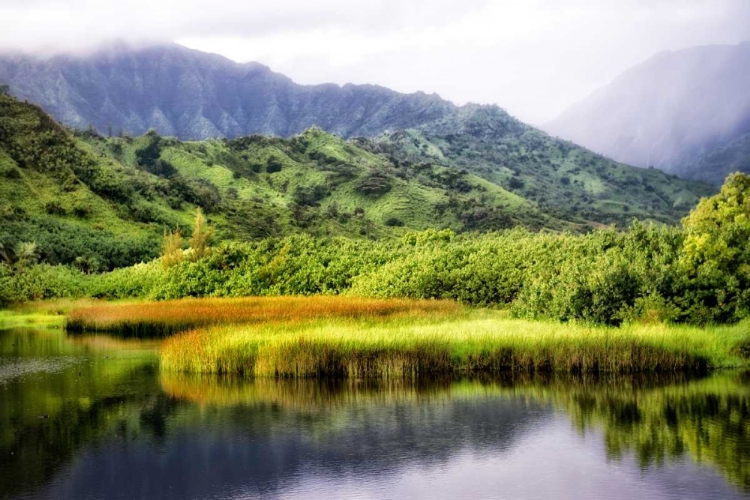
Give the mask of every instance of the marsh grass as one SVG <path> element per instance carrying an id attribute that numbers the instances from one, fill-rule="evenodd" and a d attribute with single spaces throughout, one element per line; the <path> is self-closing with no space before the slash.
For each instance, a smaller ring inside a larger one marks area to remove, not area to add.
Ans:
<path id="1" fill-rule="evenodd" d="M 354 319 L 321 319 L 298 322 L 239 326 L 219 326 L 192 330 L 166 340 L 162 345 L 160 356 L 162 369 L 169 371 L 201 373 L 240 374 L 247 376 L 294 378 L 329 376 L 357 378 L 368 377 L 417 377 L 422 375 L 521 372 L 613 373 L 704 371 L 712 368 L 741 366 L 745 363 L 742 348 L 750 338 L 750 322 L 730 327 L 696 328 L 659 325 L 600 328 L 512 319 L 496 311 L 473 310 L 451 317 L 426 321 L 422 318 L 388 317 L 376 322 L 366 322 Z"/>
<path id="2" fill-rule="evenodd" d="M 465 309 L 451 301 L 422 301 L 324 296 L 308 297 L 267 297 L 188 299 L 154 302 L 104 303 L 72 309 L 68 314 L 67 329 L 72 332 L 104 332 L 135 337 L 163 337 L 195 328 L 219 325 L 282 324 L 287 326 L 317 318 L 345 318 L 365 321 L 388 317 L 423 318 L 460 314 Z"/>
<path id="3" fill-rule="evenodd" d="M 583 373 L 702 372 L 713 368 L 745 366 L 750 350 L 750 321 L 731 326 L 701 328 L 658 324 L 613 328 L 513 319 L 504 311 L 465 308 L 451 301 L 418 301 L 331 296 L 306 297 L 270 297 L 191 299 L 157 302 L 103 303 L 73 307 L 68 316 L 68 330 L 76 332 L 107 332 L 129 337 L 168 337 L 160 347 L 160 366 L 167 372 L 236 374 L 245 377 L 305 378 L 310 377 L 369 378 L 414 378 L 424 375 L 498 373 Z"/>

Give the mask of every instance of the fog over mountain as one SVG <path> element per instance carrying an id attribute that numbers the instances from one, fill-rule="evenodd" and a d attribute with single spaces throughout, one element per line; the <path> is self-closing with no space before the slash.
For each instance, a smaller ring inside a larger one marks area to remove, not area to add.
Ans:
<path id="1" fill-rule="evenodd" d="M 339 83 L 376 84 L 405 93 L 433 92 L 454 103 L 496 104 L 527 123 L 538 125 L 552 120 L 572 104 L 616 77 L 619 73 L 659 52 L 712 44 L 735 44 L 750 38 L 750 3 L 746 0 L 461 0 L 383 0 L 359 2 L 340 0 L 251 2 L 238 0 L 214 0 L 208 6 L 204 0 L 96 0 L 4 0 L 0 6 L 0 52 L 17 51 L 46 55 L 96 50 L 103 42 L 119 39 L 132 43 L 175 42 L 201 51 L 219 54 L 239 63 L 258 61 L 302 84 Z"/>
<path id="2" fill-rule="evenodd" d="M 102 132 L 123 130 L 139 136 L 152 128 L 163 134 L 186 139 L 202 139 L 214 137 L 234 137 L 256 133 L 286 136 L 298 133 L 315 124 L 342 137 L 375 135 L 389 129 L 402 129 L 442 118 L 458 108 L 437 96 L 421 93 L 403 94 L 375 85 L 300 85 L 258 63 L 237 63 L 222 56 L 189 49 L 176 44 L 163 44 L 141 47 L 118 43 L 87 55 L 61 55 L 50 58 L 16 55 L 0 58 L 0 82 L 6 82 L 16 96 L 39 104 L 59 120 L 72 127 L 83 128 L 91 125 Z"/>
<path id="3" fill-rule="evenodd" d="M 622 162 L 644 167 L 652 166 L 677 175 L 720 183 L 729 172 L 750 170 L 750 41 L 736 45 L 719 45 L 698 47 L 672 52 L 664 52 L 625 72 L 611 83 L 570 108 L 559 117 L 544 127 L 548 132 L 573 141 Z"/>
<path id="4" fill-rule="evenodd" d="M 64 124 L 81 129 L 92 126 L 103 134 L 127 133 L 141 135 L 150 129 L 182 139 L 200 139 L 261 134 L 289 137 L 314 125 L 342 137 L 374 137 L 384 132 L 416 128 L 446 134 L 463 129 L 468 117 L 474 115 L 475 105 L 457 106 L 435 94 L 417 93 L 403 94 L 378 85 L 331 84 L 301 85 L 259 63 L 238 63 L 220 55 L 206 53 L 169 42 L 151 45 L 116 42 L 90 52 L 46 57 L 17 53 L 0 57 L 0 82 L 7 83 L 15 96 L 38 104 Z M 622 162 L 643 167 L 655 167 L 675 175 L 720 184 L 729 172 L 750 170 L 750 41 L 737 45 L 715 45 L 661 53 L 631 69 L 574 106 L 545 127 L 545 131 Z M 492 129 L 513 123 L 518 135 L 533 130 L 493 105 L 495 118 L 481 125 Z"/>

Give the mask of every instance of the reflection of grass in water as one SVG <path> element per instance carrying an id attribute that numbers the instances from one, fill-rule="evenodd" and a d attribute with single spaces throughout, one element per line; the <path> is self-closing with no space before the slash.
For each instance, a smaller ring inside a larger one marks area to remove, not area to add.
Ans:
<path id="1" fill-rule="evenodd" d="M 23 327 L 0 331 L 0 355 L 19 357 L 45 357 L 94 353 L 106 354 L 110 358 L 118 358 L 149 355 L 153 361 L 156 357 L 159 341 L 155 340 L 144 341 L 133 339 L 125 339 L 102 335 L 80 335 L 70 336 L 60 329 L 51 329 L 35 327 Z"/>
<path id="2" fill-rule="evenodd" d="M 375 408 L 390 405 L 448 404 L 452 401 L 499 397 L 530 399 L 542 404 L 550 404 L 565 411 L 581 433 L 602 428 L 608 457 L 618 459 L 631 451 L 643 467 L 689 456 L 697 463 L 714 467 L 736 486 L 750 491 L 750 386 L 744 376 L 735 372 L 719 373 L 704 379 L 689 380 L 678 375 L 654 377 L 628 376 L 591 377 L 581 376 L 524 376 L 480 382 L 466 380 L 453 381 L 414 382 L 402 379 L 378 380 L 284 380 L 264 379 L 246 380 L 241 378 L 161 372 L 161 388 L 172 397 L 214 407 L 263 406 L 278 407 L 288 412 L 326 416 L 323 422 L 316 421 L 315 435 L 328 437 L 338 429 L 347 429 L 347 419 L 356 419 L 362 408 Z"/>
<path id="3" fill-rule="evenodd" d="M 0 332 L 0 353 L 7 358 L 21 362 L 29 361 L 40 365 L 40 371 L 57 372 L 48 377 L 32 377 L 17 385 L 9 386 L 6 392 L 0 395 L 14 401 L 13 405 L 0 405 L 0 423 L 9 419 L 12 410 L 21 421 L 28 418 L 30 423 L 36 423 L 39 415 L 54 416 L 68 402 L 82 400 L 94 400 L 102 393 L 116 393 L 117 381 L 133 371 L 146 367 L 156 370 L 158 360 L 156 348 L 144 348 L 132 341 L 99 337 L 70 337 L 60 330 L 32 329 L 19 329 Z M 68 370 L 46 369 L 42 364 L 47 363 L 52 367 L 58 366 L 62 360 L 79 359 L 85 358 L 87 362 Z"/>
<path id="4" fill-rule="evenodd" d="M 334 379 L 323 381 L 304 379 L 258 379 L 251 382 L 240 377 L 178 373 L 162 371 L 160 375 L 162 389 L 172 397 L 190 401 L 203 406 L 245 406 L 273 404 L 289 409 L 312 411 L 345 407 L 355 404 L 381 404 L 385 402 L 407 402 L 434 397 L 449 398 L 462 389 L 465 395 L 476 395 L 484 390 L 477 384 L 459 384 L 434 380 L 426 384 L 419 385 L 405 379 L 374 380 Z"/>
<path id="5" fill-rule="evenodd" d="M 66 338 L 73 345 L 97 352 L 99 351 L 107 353 L 114 357 L 124 357 L 130 354 L 137 356 L 142 356 L 146 352 L 152 355 L 156 360 L 156 353 L 161 341 L 154 339 L 147 339 L 145 340 L 126 338 L 113 337 L 108 335 L 77 335 Z"/>
<path id="6" fill-rule="evenodd" d="M 428 321 L 421 317 L 386 317 L 372 321 L 329 319 L 241 326 L 220 326 L 190 331 L 165 340 L 161 352 L 161 365 L 164 370 L 203 373 L 239 373 L 256 376 L 302 377 L 326 375 L 357 377 L 369 376 L 388 377 L 414 376 L 426 373 L 524 371 L 603 372 L 680 371 L 743 365 L 746 361 L 739 356 L 739 348 L 748 342 L 750 331 L 748 323 L 727 327 L 704 328 L 657 325 L 623 327 L 618 329 L 518 320 L 491 311 L 471 310 Z"/>
<path id="7" fill-rule="evenodd" d="M 311 297 L 263 297 L 186 299 L 158 302 L 145 302 L 102 304 L 72 309 L 69 314 L 67 326 L 70 331 L 100 331 L 111 332 L 127 336 L 164 336 L 202 326 L 269 323 L 276 322 L 293 323 L 314 318 L 374 318 L 405 315 L 412 317 L 424 317 L 430 315 L 458 314 L 462 309 L 458 304 L 448 301 L 414 301 L 390 299 L 373 299 L 331 296 L 315 296 Z"/>

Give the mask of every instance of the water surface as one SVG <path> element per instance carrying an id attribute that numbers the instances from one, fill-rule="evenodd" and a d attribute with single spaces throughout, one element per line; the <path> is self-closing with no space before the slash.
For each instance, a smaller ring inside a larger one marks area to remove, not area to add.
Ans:
<path id="1" fill-rule="evenodd" d="M 750 387 L 745 373 L 725 372 L 706 377 L 622 377 L 600 378 L 538 377 L 404 381 L 283 381 L 189 376 L 159 373 L 156 342 L 125 341 L 105 336 L 69 336 L 60 330 L 0 330 L 0 498 L 77 499 L 114 498 L 234 499 L 255 498 L 518 498 L 627 499 L 750 498 Z"/>

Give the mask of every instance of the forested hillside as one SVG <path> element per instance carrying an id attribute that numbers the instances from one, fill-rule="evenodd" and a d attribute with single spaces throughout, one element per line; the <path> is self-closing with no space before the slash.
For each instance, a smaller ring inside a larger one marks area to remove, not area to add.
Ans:
<path id="1" fill-rule="evenodd" d="M 179 227 L 189 233 L 196 208 L 202 208 L 221 240 L 251 240 L 300 233 L 386 240 L 413 230 L 450 228 L 456 232 L 501 230 L 519 225 L 530 229 L 585 231 L 602 224 L 616 223 L 624 226 L 632 217 L 675 223 L 711 188 L 705 185 L 672 178 L 661 173 L 619 165 L 528 128 L 492 107 L 466 108 L 460 119 L 367 139 L 344 140 L 314 127 L 288 139 L 258 136 L 190 142 L 160 136 L 153 131 L 139 137 L 105 137 L 92 129 L 71 133 L 33 105 L 0 94 L 0 257 L 7 262 L 19 262 L 26 258 L 73 265 L 87 272 L 103 271 L 151 259 L 160 253 L 163 233 Z"/>

